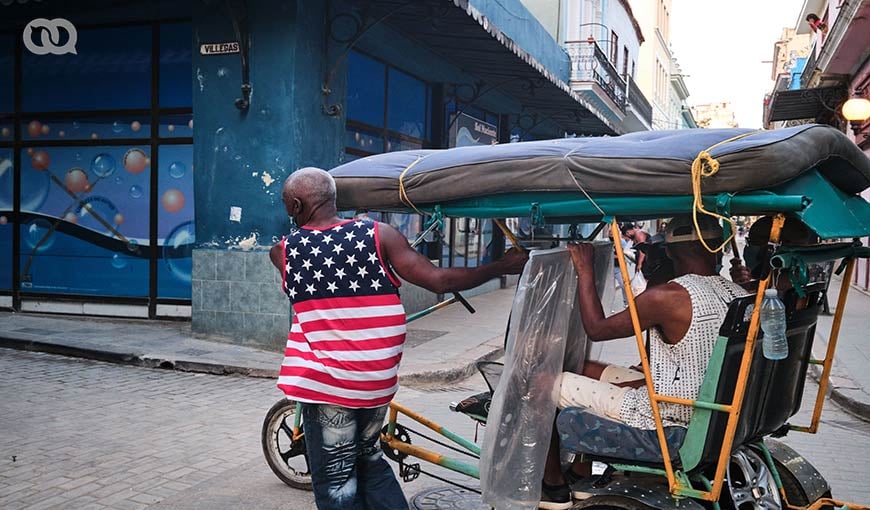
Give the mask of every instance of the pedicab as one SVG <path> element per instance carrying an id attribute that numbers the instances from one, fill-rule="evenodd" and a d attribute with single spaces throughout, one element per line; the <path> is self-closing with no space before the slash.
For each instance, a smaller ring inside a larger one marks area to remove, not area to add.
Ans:
<path id="1" fill-rule="evenodd" d="M 723 221 L 727 238 L 709 251 L 724 250 L 735 231 L 731 216 L 773 215 L 767 248 L 761 255 L 764 272 L 753 295 L 732 301 L 695 401 L 656 393 L 621 245 L 600 244 L 596 251 L 596 286 L 603 297 L 614 249 L 625 287 L 640 359 L 656 425 L 657 451 L 640 453 L 629 434 L 613 422 L 607 436 L 623 439 L 592 452 L 572 440 L 562 412 L 559 431 L 566 453 L 606 465 L 603 475 L 584 480 L 583 490 L 592 497 L 576 502 L 573 508 L 661 509 L 742 508 L 769 509 L 868 508 L 833 498 L 825 478 L 795 450 L 773 439 L 791 433 L 817 434 L 855 260 L 870 255 L 859 239 L 870 235 L 870 204 L 859 195 L 870 186 L 870 161 L 845 135 L 828 126 L 808 125 L 772 131 L 733 129 L 642 132 L 610 138 L 574 138 L 439 150 L 411 150 L 371 156 L 333 168 L 340 209 L 420 213 L 428 217 L 427 230 L 438 230 L 444 217 L 492 219 L 514 244 L 517 240 L 498 218 L 529 218 L 532 224 L 569 224 L 572 239 L 589 241 L 607 226 L 618 240 L 617 221 L 667 218 L 683 214 L 714 215 Z M 504 368 L 481 364 L 491 391 L 472 398 L 470 417 L 487 425 L 482 446 L 458 435 L 394 401 L 381 437 L 385 455 L 399 463 L 399 474 L 408 481 L 424 472 L 417 460 L 436 464 L 480 481 L 483 502 L 494 508 L 535 508 L 539 497 L 544 461 L 555 414 L 559 375 L 565 366 L 579 367 L 591 352 L 577 314 L 576 277 L 564 248 L 533 251 L 519 283 L 509 322 Z M 267 413 L 261 442 L 269 465 L 284 482 L 299 488 L 310 487 L 304 444 L 304 428 L 296 402 L 281 400 Z M 788 278 L 792 287 L 783 293 L 789 354 L 784 360 L 769 360 L 762 355 L 759 315 L 764 292 L 777 277 Z M 811 356 L 817 318 L 823 305 L 829 274 L 813 272 L 812 267 L 835 260 L 842 280 L 827 349 L 822 360 Z M 407 424 L 415 422 L 439 434 L 477 459 L 463 461 L 413 444 Z M 780 245 L 780 234 L 786 215 L 798 219 L 824 242 L 813 247 Z M 677 443 L 662 422 L 659 406 L 665 403 L 694 407 L 691 421 Z M 791 423 L 802 404 L 808 367 L 819 365 L 821 374 L 810 423 Z M 598 225 L 586 239 L 578 236 L 583 224 Z M 410 315 L 409 321 L 432 310 Z"/>

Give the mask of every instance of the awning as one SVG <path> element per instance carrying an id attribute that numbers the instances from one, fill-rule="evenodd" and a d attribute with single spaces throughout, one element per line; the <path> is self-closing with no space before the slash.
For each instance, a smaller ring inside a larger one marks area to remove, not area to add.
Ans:
<path id="1" fill-rule="evenodd" d="M 847 91 L 844 85 L 833 86 L 807 89 L 787 90 L 776 91 L 771 102 L 769 118 L 769 122 L 803 119 L 817 119 L 820 114 L 829 111 L 836 111 L 847 98 Z"/>
<path id="2" fill-rule="evenodd" d="M 525 107 L 554 122 L 567 132 L 588 135 L 616 135 L 616 128 L 591 104 L 572 91 L 567 83 L 549 71 L 531 55 L 523 49 L 466 0 L 356 0 L 351 2 L 373 19 L 382 19 L 393 30 L 444 58 L 465 71 L 484 80 L 487 87 L 497 87 L 497 90 L 514 98 Z"/>

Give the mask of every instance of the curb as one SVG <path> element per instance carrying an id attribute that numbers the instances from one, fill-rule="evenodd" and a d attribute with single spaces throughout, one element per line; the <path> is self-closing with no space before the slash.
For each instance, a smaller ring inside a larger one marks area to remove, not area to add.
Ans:
<path id="1" fill-rule="evenodd" d="M 279 369 L 263 369 L 224 364 L 185 360 L 177 360 L 144 356 L 128 353 L 123 353 L 14 338 L 0 337 L 0 348 L 5 348 L 23 351 L 38 352 L 139 367 L 226 376 L 239 376 L 257 378 L 278 379 Z M 502 356 L 504 352 L 502 348 L 495 348 L 468 362 L 463 365 L 447 369 L 399 375 L 399 383 L 407 385 L 446 384 L 463 379 L 476 373 L 476 363 L 480 361 L 488 361 Z"/>
<path id="2" fill-rule="evenodd" d="M 278 378 L 278 370 L 252 368 L 223 364 L 161 358 L 156 358 L 127 353 L 122 353 L 35 341 L 4 337 L 0 337 L 0 348 L 6 348 L 24 351 L 39 352 L 64 356 L 146 368 L 173 370 L 184 372 L 203 373 L 214 375 L 230 375 L 260 378 Z"/>
<path id="3" fill-rule="evenodd" d="M 870 396 L 862 389 L 855 389 L 841 390 L 837 388 L 832 388 L 829 380 L 828 396 L 835 402 L 848 412 L 853 415 L 862 420 L 870 422 Z M 812 378 L 820 384 L 822 371 L 817 365 L 811 366 L 809 372 Z M 854 397 L 845 393 L 860 395 L 860 397 Z"/>
<path id="4" fill-rule="evenodd" d="M 500 358 L 504 353 L 504 349 L 500 347 L 493 349 L 462 365 L 448 369 L 406 374 L 407 375 L 399 375 L 399 383 L 411 386 L 415 385 L 438 384 L 445 384 L 455 382 L 466 378 L 478 372 L 477 371 L 476 363 L 483 361 L 489 361 Z"/>

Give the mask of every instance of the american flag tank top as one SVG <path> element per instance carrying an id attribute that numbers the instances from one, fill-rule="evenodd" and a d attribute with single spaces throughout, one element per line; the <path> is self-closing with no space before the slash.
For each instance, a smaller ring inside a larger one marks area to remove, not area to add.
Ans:
<path id="1" fill-rule="evenodd" d="M 303 227 L 284 238 L 284 266 L 282 286 L 291 302 L 294 313 L 277 385 L 288 397 L 301 402 L 333 404 L 351 408 L 371 408 L 389 404 L 398 388 L 398 369 L 406 333 L 406 316 L 398 294 L 399 281 L 382 261 L 378 236 L 378 223 L 368 220 L 348 220 L 329 227 L 317 229 Z"/>

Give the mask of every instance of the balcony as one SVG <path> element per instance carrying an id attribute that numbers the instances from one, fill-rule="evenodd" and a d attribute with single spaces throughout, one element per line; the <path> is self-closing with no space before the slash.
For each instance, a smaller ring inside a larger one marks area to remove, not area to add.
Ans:
<path id="1" fill-rule="evenodd" d="M 612 110 L 616 117 L 624 116 L 626 104 L 626 84 L 615 68 L 598 45 L 594 39 L 579 41 L 565 41 L 565 48 L 570 57 L 571 65 L 571 74 L 570 79 L 572 88 L 581 93 L 597 87 L 605 94 L 607 101 L 602 101 Z"/>
<path id="2" fill-rule="evenodd" d="M 652 126 L 652 120 L 653 110 L 652 106 L 645 97 L 633 79 L 628 78 L 628 96 L 627 100 L 629 108 L 634 111 L 637 117 L 643 121 L 644 121 L 647 126 Z"/>

